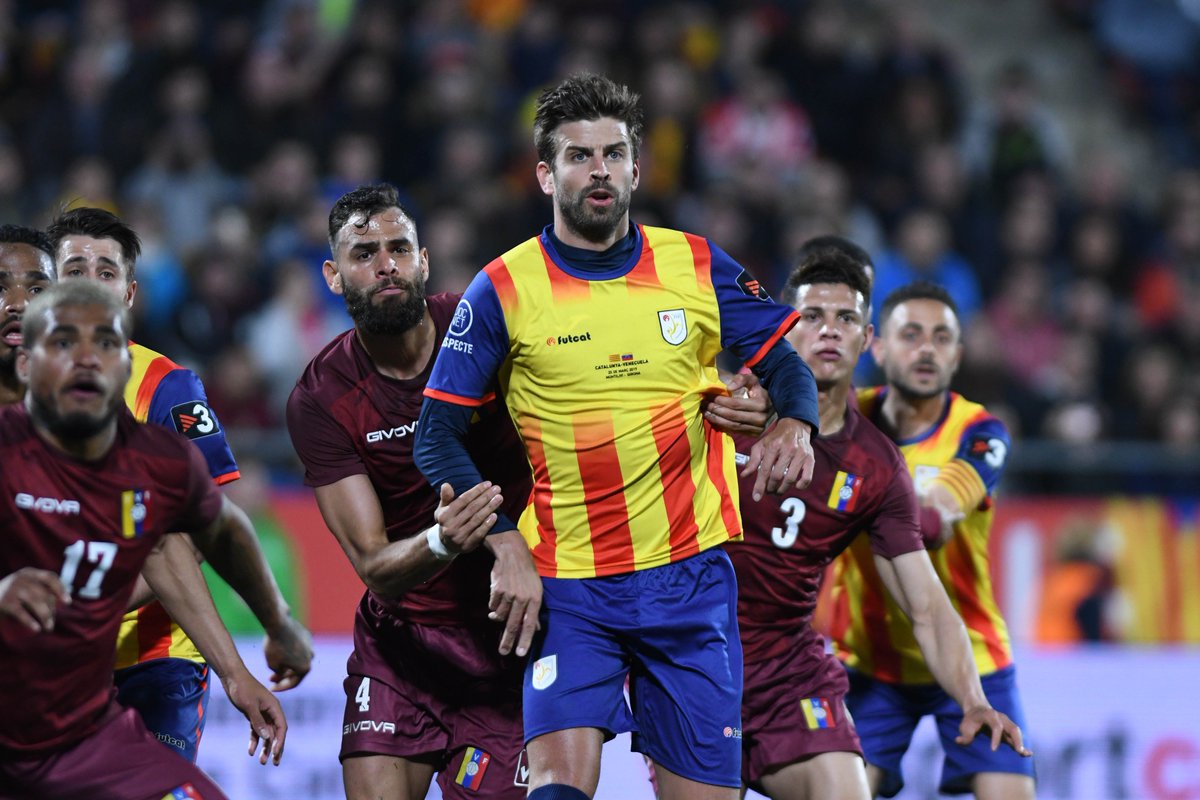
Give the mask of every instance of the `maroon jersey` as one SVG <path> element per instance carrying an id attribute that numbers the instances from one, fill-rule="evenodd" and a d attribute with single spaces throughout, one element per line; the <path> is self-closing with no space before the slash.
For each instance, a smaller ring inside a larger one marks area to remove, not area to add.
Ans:
<path id="1" fill-rule="evenodd" d="M 819 658 L 823 652 L 823 642 L 811 623 L 824 572 L 828 564 L 864 529 L 869 534 L 873 552 L 887 558 L 924 549 L 919 530 L 918 502 L 905 462 L 894 444 L 855 409 L 848 406 L 845 424 L 837 434 L 813 438 L 815 465 L 812 483 L 805 490 L 781 495 L 766 494 L 758 503 L 752 499 L 753 476 L 739 479 L 745 540 L 726 545 L 737 572 L 739 588 L 739 623 L 747 665 L 787 652 Z M 739 435 L 736 439 L 738 464 L 744 463 L 755 440 Z"/>
<path id="2" fill-rule="evenodd" d="M 295 448 L 305 467 L 305 483 L 311 486 L 329 485 L 359 473 L 368 476 L 380 501 L 389 542 L 409 537 L 433 525 L 438 496 L 413 462 L 413 444 L 425 388 L 438 348 L 420 375 L 404 381 L 380 375 L 352 329 L 338 336 L 309 363 L 288 400 L 287 424 Z M 492 557 L 483 547 L 454 561 L 447 569 L 397 599 L 377 598 L 387 609 L 406 619 L 423 624 L 449 624 L 486 619 Z M 468 449 L 484 478 L 500 486 L 505 500 L 503 510 L 515 521 L 524 508 L 531 488 L 530 467 L 507 412 L 497 401 L 481 406 L 468 434 Z M 439 343 L 445 335 L 461 295 L 442 293 L 426 298 Z"/>
<path id="3" fill-rule="evenodd" d="M 206 529 L 218 516 L 222 500 L 199 450 L 171 430 L 139 424 L 122 409 L 115 443 L 106 455 L 95 462 L 76 459 L 47 444 L 36 432 L 23 405 L 0 408 L 0 529 L 5 543 L 0 548 L 0 576 L 29 566 L 59 573 L 72 596 L 72 604 L 59 606 L 53 632 L 35 633 L 9 617 L 0 618 L 0 752 L 60 749 L 94 732 L 113 692 L 112 670 L 118 629 L 137 577 L 149 553 L 166 532 Z"/>

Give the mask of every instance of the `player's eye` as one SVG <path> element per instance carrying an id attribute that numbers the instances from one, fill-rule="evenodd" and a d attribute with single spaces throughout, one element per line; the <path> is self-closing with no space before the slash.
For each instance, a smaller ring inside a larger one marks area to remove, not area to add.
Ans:
<path id="1" fill-rule="evenodd" d="M 40 294 L 45 291 L 48 287 L 41 285 L 29 287 L 29 294 L 34 295 Z"/>

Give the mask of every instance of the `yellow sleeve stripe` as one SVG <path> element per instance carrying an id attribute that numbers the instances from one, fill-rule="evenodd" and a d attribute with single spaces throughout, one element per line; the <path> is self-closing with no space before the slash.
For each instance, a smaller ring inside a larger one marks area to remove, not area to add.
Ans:
<path id="1" fill-rule="evenodd" d="M 935 482 L 944 486 L 958 502 L 964 513 L 968 513 L 978 507 L 987 495 L 986 487 L 976 470 L 969 464 L 961 459 L 952 459 L 941 468 Z"/>

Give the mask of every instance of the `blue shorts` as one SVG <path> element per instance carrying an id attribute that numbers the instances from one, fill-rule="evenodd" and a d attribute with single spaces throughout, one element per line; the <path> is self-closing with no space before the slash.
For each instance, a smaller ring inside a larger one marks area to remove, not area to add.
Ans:
<path id="1" fill-rule="evenodd" d="M 119 702 L 138 711 L 145 725 L 156 738 L 194 763 L 198 754 L 198 747 L 205 723 L 210 687 L 208 668 L 206 664 L 179 658 L 159 658 L 116 671 L 114 676 Z"/>
<path id="2" fill-rule="evenodd" d="M 958 704 L 938 685 L 897 685 L 883 682 L 847 668 L 851 687 L 845 701 L 858 732 L 867 762 L 883 770 L 884 776 L 880 789 L 880 796 L 893 797 L 904 787 L 901 763 L 920 718 L 929 715 L 934 716 L 945 756 L 939 790 L 946 794 L 969 794 L 974 775 L 987 772 L 1010 773 L 1035 776 L 1033 760 L 1019 755 L 1005 744 L 993 753 L 989 738 L 980 733 L 968 746 L 958 745 L 955 741 L 963 715 Z M 1013 720 L 1021 729 L 1025 743 L 1030 739 L 1015 680 L 1015 667 L 1011 665 L 981 677 L 982 688 L 990 704 Z"/>
<path id="3" fill-rule="evenodd" d="M 742 653 L 737 626 L 737 588 L 732 564 L 722 548 L 713 548 L 675 563 L 618 576 L 581 579 L 545 579 L 540 632 L 533 645 L 524 679 L 524 721 L 526 742 L 549 732 L 578 727 L 599 728 L 609 737 L 632 730 L 632 747 L 678 775 L 707 784 L 740 788 Z M 627 677 L 632 712 L 623 695 Z"/>

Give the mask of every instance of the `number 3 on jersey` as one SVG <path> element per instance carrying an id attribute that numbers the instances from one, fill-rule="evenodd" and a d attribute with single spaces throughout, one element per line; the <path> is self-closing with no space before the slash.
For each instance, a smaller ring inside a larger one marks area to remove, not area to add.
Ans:
<path id="1" fill-rule="evenodd" d="M 799 527 L 806 514 L 806 506 L 801 498 L 789 497 L 783 500 L 780 507 L 782 513 L 786 515 L 785 528 L 774 527 L 771 533 L 772 542 L 779 548 L 789 548 L 793 546 L 799 534 Z"/>
<path id="2" fill-rule="evenodd" d="M 69 593 L 87 599 L 98 599 L 101 594 L 101 586 L 107 571 L 111 568 L 118 550 L 117 544 L 110 542 L 90 541 L 78 540 L 64 549 L 64 564 L 60 574 L 60 579 Z M 93 569 L 85 585 L 76 593 L 74 583 L 80 564 L 85 555 L 88 561 L 96 565 Z"/>

